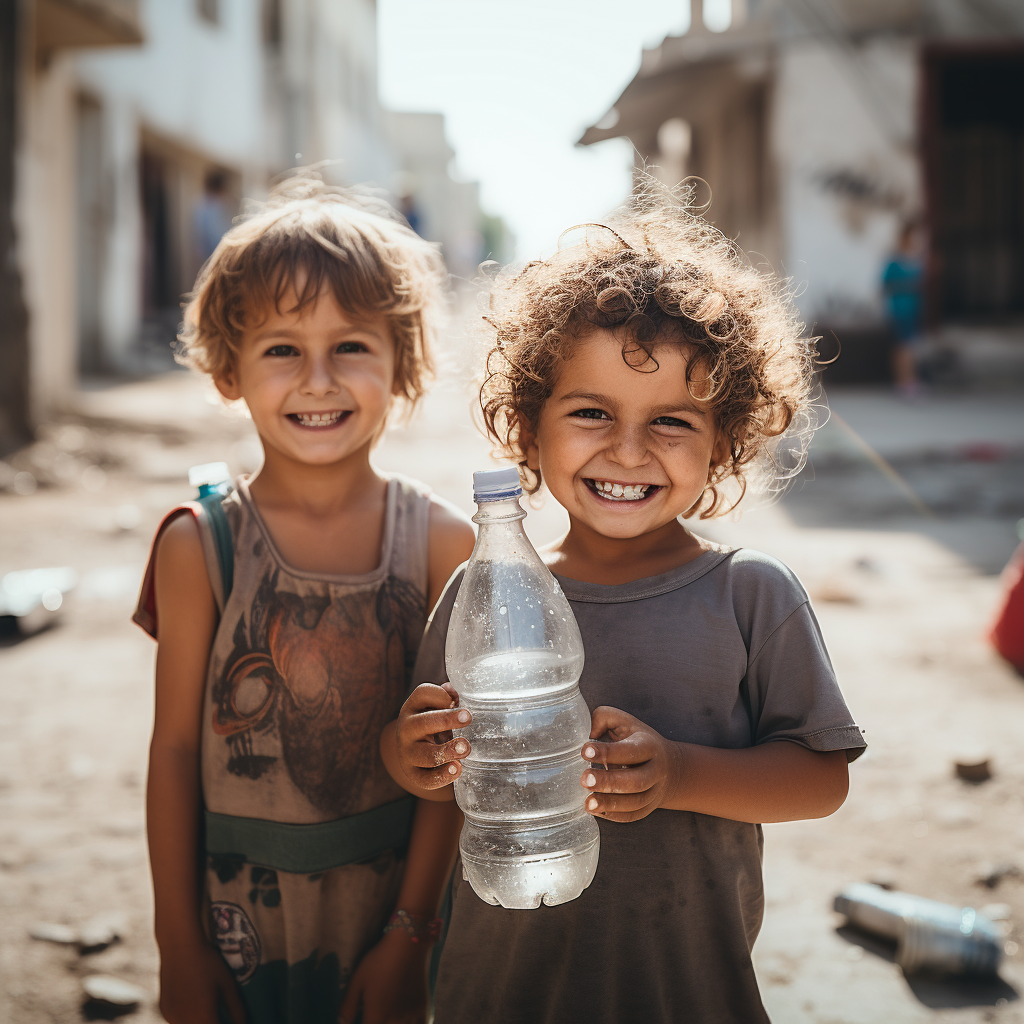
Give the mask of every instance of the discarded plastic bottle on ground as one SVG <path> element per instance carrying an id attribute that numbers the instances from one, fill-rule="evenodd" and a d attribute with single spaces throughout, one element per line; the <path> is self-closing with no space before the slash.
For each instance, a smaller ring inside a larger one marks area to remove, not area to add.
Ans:
<path id="1" fill-rule="evenodd" d="M 600 836 L 596 820 L 583 809 L 587 794 L 579 782 L 586 765 L 580 752 L 590 733 L 590 714 L 577 686 L 584 660 L 582 639 L 566 597 L 524 533 L 518 472 L 512 468 L 473 474 L 479 534 L 452 611 L 446 642 L 446 665 L 450 681 L 474 719 L 460 734 L 469 739 L 472 749 L 455 784 L 455 796 L 466 818 L 460 842 L 464 874 L 477 894 L 488 903 L 521 910 L 575 900 L 592 881 L 598 861 Z"/>
<path id="2" fill-rule="evenodd" d="M 907 975 L 922 970 L 955 974 L 988 975 L 997 973 L 1003 950 L 1003 940 L 995 924 L 970 907 L 962 908 L 898 891 L 890 891 L 869 883 L 856 883 L 846 887 L 834 900 L 834 909 L 845 915 L 852 924 L 897 942 L 896 962 Z"/>

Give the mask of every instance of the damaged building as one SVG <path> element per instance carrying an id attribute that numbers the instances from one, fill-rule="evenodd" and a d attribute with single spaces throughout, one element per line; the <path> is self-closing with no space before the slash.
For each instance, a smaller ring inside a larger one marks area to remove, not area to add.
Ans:
<path id="1" fill-rule="evenodd" d="M 1024 344 L 1019 325 L 1024 319 L 1024 4 L 1009 0 L 732 0 L 729 26 L 706 27 L 702 0 L 692 0 L 691 28 L 642 53 L 640 69 L 610 110 L 581 137 L 583 146 L 620 136 L 632 142 L 638 166 L 646 166 L 671 185 L 690 175 L 700 178 L 697 202 L 711 201 L 708 216 L 758 261 L 793 279 L 802 312 L 815 332 L 840 338 L 844 354 L 833 372 L 848 380 L 882 379 L 887 372 L 879 275 L 902 224 L 917 222 L 926 236 L 927 316 L 933 343 L 967 364 L 981 352 L 1017 363 Z"/>

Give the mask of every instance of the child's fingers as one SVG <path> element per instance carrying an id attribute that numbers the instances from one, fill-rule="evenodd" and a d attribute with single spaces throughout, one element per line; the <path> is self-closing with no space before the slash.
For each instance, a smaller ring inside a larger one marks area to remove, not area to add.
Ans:
<path id="1" fill-rule="evenodd" d="M 463 708 L 424 711 L 401 719 L 400 732 L 403 742 L 410 739 L 415 741 L 441 733 L 463 728 L 471 722 L 472 717 L 469 711 Z"/>
<path id="2" fill-rule="evenodd" d="M 632 732 L 641 723 L 632 716 L 618 709 L 607 706 L 598 706 L 592 713 L 592 728 L 590 734 L 591 739 L 595 739 L 608 732 L 615 739 L 620 739 Z"/>
<path id="3" fill-rule="evenodd" d="M 471 747 L 468 741 L 461 737 L 453 739 L 441 744 L 437 744 L 427 741 L 414 744 L 406 755 L 405 766 L 426 769 L 437 768 L 466 756 L 470 753 Z"/>
<path id="4" fill-rule="evenodd" d="M 650 762 L 633 767 L 601 771 L 587 770 L 582 774 L 581 783 L 584 787 L 598 793 L 617 794 L 635 794 L 649 791 L 658 781 L 658 773 Z"/>
<path id="5" fill-rule="evenodd" d="M 438 789 L 450 784 L 460 777 L 462 770 L 462 765 L 457 759 L 435 768 L 417 768 L 409 767 L 404 769 L 408 777 L 420 788 L 426 790 Z"/>
<path id="6" fill-rule="evenodd" d="M 441 684 L 441 688 L 447 692 L 451 698 L 454 706 L 458 706 L 460 702 L 459 694 L 449 681 L 447 681 Z"/>
<path id="7" fill-rule="evenodd" d="M 413 714 L 428 711 L 434 709 L 450 709 L 453 705 L 453 694 L 443 686 L 430 683 L 422 683 L 416 687 L 403 704 L 402 713 L 407 714 Z"/>
<path id="8" fill-rule="evenodd" d="M 635 732 L 622 739 L 609 742 L 592 739 L 583 745 L 581 752 L 584 759 L 593 763 L 608 765 L 634 765 L 650 760 L 655 751 L 651 736 L 644 732 Z"/>
<path id="9" fill-rule="evenodd" d="M 642 792 L 619 794 L 593 794 L 586 799 L 585 808 L 589 813 L 604 817 L 614 816 L 613 820 L 635 820 L 651 812 L 657 807 L 656 795 L 650 790 Z"/>

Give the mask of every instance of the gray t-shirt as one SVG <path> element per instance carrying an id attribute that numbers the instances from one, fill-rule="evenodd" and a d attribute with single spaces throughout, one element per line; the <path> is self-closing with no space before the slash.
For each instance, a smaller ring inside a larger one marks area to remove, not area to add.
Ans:
<path id="1" fill-rule="evenodd" d="M 761 826 L 690 812 L 659 809 L 637 823 L 600 822 L 601 852 L 595 879 L 577 901 L 520 912 L 488 905 L 477 897 L 456 867 L 452 915 L 436 988 L 436 1024 L 586 1024 L 767 1022 L 749 955 L 762 921 Z M 588 706 L 612 705 L 644 721 L 668 739 L 725 748 L 741 748 L 784 738 L 816 751 L 845 750 L 852 761 L 866 745 L 842 697 L 806 593 L 794 574 L 777 560 L 755 551 L 717 548 L 670 572 L 614 587 L 558 578 L 579 624 L 587 658 L 579 686 Z M 456 574 L 436 607 L 414 669 L 414 682 L 445 680 L 444 643 L 461 574 Z"/>

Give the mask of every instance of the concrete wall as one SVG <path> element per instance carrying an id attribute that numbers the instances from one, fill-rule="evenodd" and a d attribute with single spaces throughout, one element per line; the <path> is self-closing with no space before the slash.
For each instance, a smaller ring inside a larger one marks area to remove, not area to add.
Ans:
<path id="1" fill-rule="evenodd" d="M 872 323 L 881 317 L 879 278 L 901 217 L 921 211 L 921 188 L 914 146 L 918 61 L 916 42 L 882 37 L 859 48 L 845 49 L 813 41 L 795 43 L 779 51 L 771 136 L 780 186 L 783 267 L 777 268 L 801 285 L 800 308 L 808 320 L 836 325 Z"/>
<path id="2" fill-rule="evenodd" d="M 16 165 L 15 216 L 25 299 L 29 314 L 29 344 L 30 416 L 34 423 L 71 391 L 75 381 L 77 341 L 74 228 L 76 218 L 74 179 L 75 99 L 73 66 L 68 56 L 56 56 L 36 73 L 24 73 L 21 88 L 21 136 Z"/>

